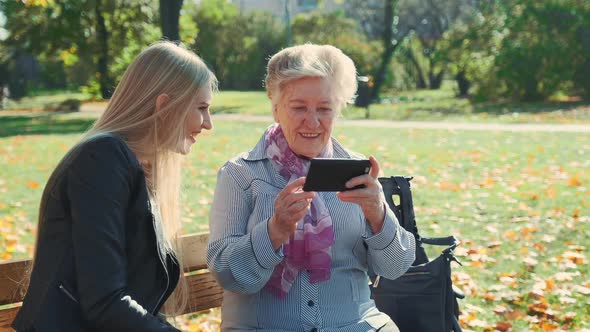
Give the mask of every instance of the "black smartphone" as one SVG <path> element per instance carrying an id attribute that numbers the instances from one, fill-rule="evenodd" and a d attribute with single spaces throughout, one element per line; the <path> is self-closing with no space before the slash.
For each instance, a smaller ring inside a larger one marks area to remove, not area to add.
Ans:
<path id="1" fill-rule="evenodd" d="M 346 188 L 345 183 L 352 178 L 364 174 L 368 174 L 371 167 L 370 161 L 365 159 L 362 160 L 354 159 L 313 158 L 306 177 L 306 181 L 303 187 L 303 191 L 343 191 L 355 189 L 363 187 L 362 185 L 351 188 Z"/>

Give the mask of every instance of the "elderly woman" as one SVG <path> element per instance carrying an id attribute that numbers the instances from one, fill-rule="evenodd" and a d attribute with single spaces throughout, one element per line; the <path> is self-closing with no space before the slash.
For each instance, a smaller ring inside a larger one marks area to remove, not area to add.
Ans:
<path id="1" fill-rule="evenodd" d="M 338 192 L 304 192 L 301 188 L 311 158 L 359 158 L 358 154 L 349 151 L 331 136 L 337 116 L 356 91 L 356 70 L 352 60 L 334 46 L 305 44 L 284 49 L 269 59 L 265 83 L 276 124 L 270 126 L 253 149 L 229 161 L 221 168 L 210 216 L 210 237 L 208 251 L 208 266 L 225 290 L 222 308 L 222 330 L 303 331 L 399 331 L 388 316 L 378 311 L 370 296 L 368 271 L 393 279 L 404 273 L 414 260 L 414 237 L 401 227 L 384 200 L 378 180 L 379 166 L 376 158 L 370 157 L 372 168 L 369 174 L 350 179 L 346 186 L 350 188 L 363 184 L 364 188 Z"/>

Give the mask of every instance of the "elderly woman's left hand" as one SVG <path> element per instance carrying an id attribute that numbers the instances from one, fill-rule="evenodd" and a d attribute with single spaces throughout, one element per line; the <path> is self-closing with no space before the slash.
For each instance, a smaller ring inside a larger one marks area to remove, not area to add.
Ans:
<path id="1" fill-rule="evenodd" d="M 353 178 L 346 183 L 347 188 L 351 188 L 362 184 L 366 187 L 362 188 L 340 192 L 337 195 L 341 201 L 359 204 L 374 234 L 379 233 L 383 225 L 385 216 L 385 202 L 382 193 L 382 187 L 378 180 L 380 169 L 377 161 L 372 155 L 369 159 L 371 163 L 371 169 L 369 174 L 364 175 Z"/>

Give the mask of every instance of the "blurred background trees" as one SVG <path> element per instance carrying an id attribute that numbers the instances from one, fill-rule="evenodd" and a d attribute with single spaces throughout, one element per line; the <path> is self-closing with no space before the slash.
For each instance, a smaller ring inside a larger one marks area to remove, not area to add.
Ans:
<path id="1" fill-rule="evenodd" d="M 192 47 L 200 55 L 216 74 L 220 82 L 220 89 L 243 90 L 252 90 L 261 89 L 268 57 L 285 46 L 285 30 L 280 21 L 268 13 L 262 12 L 240 13 L 238 7 L 224 0 L 203 0 L 200 4 L 191 9 L 189 14 L 197 25 L 198 31 Z"/>
<path id="2" fill-rule="evenodd" d="M 114 85 L 131 59 L 147 44 L 159 38 L 158 27 L 154 24 L 157 17 L 152 9 L 154 1 L 148 0 L 127 1 L 121 0 L 102 0 L 80 1 L 76 0 L 50 1 L 25 1 L 1 0 L 0 7 L 6 18 L 5 28 L 8 32 L 8 37 L 2 42 L 4 57 L 8 58 L 16 77 L 22 77 L 26 82 L 16 84 L 23 85 L 24 90 L 11 88 L 11 96 L 16 97 L 26 94 L 26 90 L 45 89 L 75 89 L 81 87 L 102 98 L 109 98 Z"/>
<path id="3" fill-rule="evenodd" d="M 372 77 L 373 97 L 378 99 L 380 92 L 409 89 L 438 89 L 444 80 L 455 82 L 457 96 L 480 100 L 544 100 L 556 96 L 590 96 L 590 2 L 581 0 L 556 0 L 546 1 L 524 0 L 449 0 L 444 2 L 431 0 L 336 0 L 329 1 L 274 0 L 253 10 L 246 0 L 176 0 L 172 1 L 140 0 L 0 0 L 0 9 L 4 17 L 4 37 L 0 45 L 0 85 L 9 85 L 12 98 L 18 98 L 39 90 L 81 90 L 107 99 L 126 66 L 143 47 L 162 38 L 180 41 L 200 54 L 219 77 L 221 89 L 244 90 L 261 89 L 267 57 L 289 44 L 310 42 L 332 44 L 340 48 L 354 60 L 360 74 Z"/>

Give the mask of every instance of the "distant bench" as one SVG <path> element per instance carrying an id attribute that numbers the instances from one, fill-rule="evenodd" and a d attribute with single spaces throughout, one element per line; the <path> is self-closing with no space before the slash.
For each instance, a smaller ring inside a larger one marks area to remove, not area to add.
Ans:
<path id="1" fill-rule="evenodd" d="M 206 260 L 208 233 L 201 234 L 190 234 L 181 237 L 182 249 L 189 292 L 189 303 L 182 313 L 191 313 L 221 306 L 222 295 L 223 291 L 207 269 Z M 24 279 L 27 268 L 30 264 L 32 260 L 11 260 L 9 261 L 0 262 L 0 306 L 11 305 L 8 308 L 0 309 L 0 331 L 13 331 L 10 326 L 20 308 L 24 295 L 24 290 L 19 292 L 20 286 L 20 282 Z"/>

